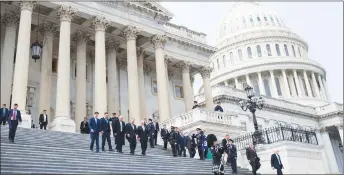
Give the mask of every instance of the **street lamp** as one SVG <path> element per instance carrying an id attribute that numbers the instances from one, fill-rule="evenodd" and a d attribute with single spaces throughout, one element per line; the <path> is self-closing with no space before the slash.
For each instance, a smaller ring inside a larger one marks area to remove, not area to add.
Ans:
<path id="1" fill-rule="evenodd" d="M 39 42 L 39 26 L 40 28 L 39 21 L 40 5 L 38 7 L 38 14 L 37 21 L 38 19 L 37 35 L 36 33 L 37 40 L 31 45 L 32 59 L 36 60 L 34 61 L 36 62 L 37 59 L 40 59 L 41 57 L 42 51 L 42 47 L 43 47 Z"/>
<path id="2" fill-rule="evenodd" d="M 253 138 L 254 138 L 253 143 L 254 145 L 258 144 L 262 144 L 265 143 L 263 137 L 262 139 L 262 135 L 261 131 L 258 130 L 258 126 L 256 117 L 255 115 L 256 109 L 260 109 L 259 110 L 263 109 L 265 101 L 261 98 L 263 97 L 256 97 L 254 93 L 253 88 L 248 85 L 247 84 L 244 90 L 245 90 L 248 100 L 242 100 L 239 102 L 239 106 L 241 107 L 243 111 L 247 111 L 248 110 L 252 113 L 255 132 L 254 131 Z"/>

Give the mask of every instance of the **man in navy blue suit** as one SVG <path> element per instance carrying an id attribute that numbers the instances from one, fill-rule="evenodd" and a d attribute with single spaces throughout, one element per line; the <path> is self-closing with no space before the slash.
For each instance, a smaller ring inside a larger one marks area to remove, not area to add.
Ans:
<path id="1" fill-rule="evenodd" d="M 19 110 L 17 110 L 18 106 L 18 104 L 14 104 L 14 108 L 9 111 L 8 119 L 9 129 L 9 141 L 10 143 L 14 143 L 14 140 L 16 131 L 18 124 L 20 124 L 22 121 L 21 114 Z"/>
<path id="2" fill-rule="evenodd" d="M 0 110 L 0 117 L 1 115 L 0 119 L 2 120 L 2 124 L 5 125 L 7 120 L 8 120 L 8 113 L 9 111 L 7 107 L 6 108 L 6 104 L 3 104 L 2 108 Z"/>
<path id="3" fill-rule="evenodd" d="M 110 134 L 111 132 L 110 123 L 108 117 L 108 112 L 105 112 L 104 114 L 104 118 L 101 118 L 100 121 L 100 128 L 102 136 L 102 151 L 105 151 L 105 141 L 107 140 L 109 148 L 109 151 L 113 151 L 111 144 Z"/>
<path id="4" fill-rule="evenodd" d="M 96 152 L 99 153 L 99 141 L 100 125 L 100 120 L 98 119 L 99 113 L 100 112 L 95 112 L 93 118 L 92 116 L 89 120 L 90 136 L 91 139 L 90 150 L 93 151 L 94 141 L 96 141 Z"/>
<path id="5" fill-rule="evenodd" d="M 272 169 L 276 169 L 277 171 L 277 175 L 282 175 L 283 173 L 282 174 L 283 165 L 281 161 L 280 155 L 279 154 L 279 150 L 276 150 L 275 154 L 272 154 L 271 157 L 271 165 Z"/>

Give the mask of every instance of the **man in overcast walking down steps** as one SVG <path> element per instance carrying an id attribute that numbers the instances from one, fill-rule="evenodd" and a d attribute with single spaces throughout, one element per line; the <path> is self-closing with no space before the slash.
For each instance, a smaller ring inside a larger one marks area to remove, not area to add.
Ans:
<path id="1" fill-rule="evenodd" d="M 48 115 L 45 113 L 48 111 L 44 110 L 43 109 L 43 113 L 41 115 L 40 113 L 39 120 L 40 129 L 43 129 L 43 127 L 45 131 L 48 124 Z"/>
<path id="2" fill-rule="evenodd" d="M 9 127 L 9 141 L 10 143 L 14 143 L 15 134 L 17 129 L 18 124 L 20 124 L 22 122 L 21 113 L 18 109 L 17 111 L 18 105 L 16 104 L 14 104 L 14 108 L 9 111 L 8 121 Z"/>
<path id="3" fill-rule="evenodd" d="M 96 152 L 99 153 L 99 140 L 100 124 L 100 120 L 98 119 L 99 113 L 100 112 L 95 112 L 93 118 L 92 116 L 89 120 L 90 135 L 91 141 L 90 146 L 90 150 L 93 151 L 94 143 L 96 140 Z"/>

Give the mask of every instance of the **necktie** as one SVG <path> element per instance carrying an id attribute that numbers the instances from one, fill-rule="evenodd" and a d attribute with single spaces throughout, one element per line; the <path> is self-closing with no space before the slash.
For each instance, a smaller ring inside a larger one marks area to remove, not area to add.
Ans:
<path id="1" fill-rule="evenodd" d="M 281 165 L 280 159 L 279 155 L 276 154 L 276 156 L 278 160 L 279 165 Z"/>
<path id="2" fill-rule="evenodd" d="M 120 130 L 122 133 L 122 122 L 120 122 Z"/>
<path id="3" fill-rule="evenodd" d="M 97 124 L 97 119 L 96 118 L 94 119 L 96 124 Z"/>
<path id="4" fill-rule="evenodd" d="M 13 114 L 14 120 L 16 120 L 16 111 L 15 109 Z"/>
<path id="5" fill-rule="evenodd" d="M 145 127 L 143 125 L 142 127 L 143 131 L 145 131 Z"/>

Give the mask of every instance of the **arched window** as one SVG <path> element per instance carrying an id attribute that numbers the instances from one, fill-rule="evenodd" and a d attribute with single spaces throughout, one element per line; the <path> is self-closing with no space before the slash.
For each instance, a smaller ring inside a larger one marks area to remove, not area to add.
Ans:
<path id="1" fill-rule="evenodd" d="M 225 55 L 223 55 L 223 67 L 226 67 L 226 62 Z"/>
<path id="2" fill-rule="evenodd" d="M 240 49 L 238 50 L 239 60 L 242 61 L 243 59 L 242 50 Z"/>
<path id="3" fill-rule="evenodd" d="M 279 80 L 276 76 L 275 78 L 275 82 L 277 90 L 278 96 L 282 96 L 282 94 Z"/>
<path id="4" fill-rule="evenodd" d="M 248 56 L 250 58 L 252 58 L 252 51 L 250 47 L 247 48 Z"/>
<path id="5" fill-rule="evenodd" d="M 288 48 L 286 44 L 284 44 L 284 48 L 285 50 L 286 56 L 289 56 Z"/>
<path id="6" fill-rule="evenodd" d="M 260 17 L 257 17 L 257 21 L 260 22 Z"/>
<path id="7" fill-rule="evenodd" d="M 254 25 L 252 17 L 250 17 L 250 21 L 252 25 Z"/>
<path id="8" fill-rule="evenodd" d="M 265 16 L 264 15 L 264 20 L 267 21 L 267 17 Z"/>
<path id="9" fill-rule="evenodd" d="M 279 45 L 277 44 L 275 44 L 276 50 L 278 56 L 281 56 L 280 49 L 279 50 Z"/>
<path id="10" fill-rule="evenodd" d="M 264 79 L 263 81 L 264 85 L 264 88 L 267 96 L 270 97 L 271 97 L 271 94 L 269 86 L 269 80 L 268 79 Z"/>
<path id="11" fill-rule="evenodd" d="M 257 49 L 258 57 L 261 57 L 262 55 L 261 49 L 260 45 L 257 45 Z"/>
<path id="12" fill-rule="evenodd" d="M 293 44 L 292 47 L 293 56 L 296 57 L 296 55 L 295 50 Z"/>
<path id="13" fill-rule="evenodd" d="M 217 65 L 218 69 L 220 69 L 220 65 L 218 57 L 217 59 Z"/>
<path id="14" fill-rule="evenodd" d="M 254 80 L 252 80 L 253 87 L 255 94 L 260 94 L 260 91 L 258 82 L 255 78 Z"/>
<path id="15" fill-rule="evenodd" d="M 266 51 L 267 49 L 268 56 L 272 56 L 271 51 L 270 45 L 268 43 L 266 46 Z"/>
<path id="16" fill-rule="evenodd" d="M 300 49 L 300 47 L 298 47 L 299 56 L 302 57 Z"/>
<path id="17" fill-rule="evenodd" d="M 230 61 L 232 65 L 234 63 L 234 59 L 233 52 L 230 52 Z"/>

